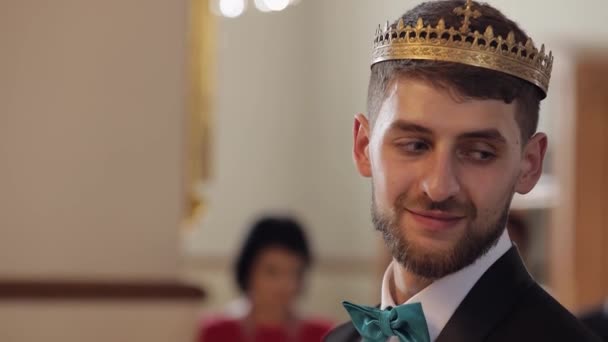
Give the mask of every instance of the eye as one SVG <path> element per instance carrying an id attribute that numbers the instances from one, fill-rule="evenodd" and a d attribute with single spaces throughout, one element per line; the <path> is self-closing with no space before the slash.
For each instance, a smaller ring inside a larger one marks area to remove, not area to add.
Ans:
<path id="1" fill-rule="evenodd" d="M 266 265 L 263 269 L 263 273 L 268 276 L 272 277 L 276 277 L 280 272 L 278 268 L 274 265 Z"/>
<path id="2" fill-rule="evenodd" d="M 429 150 L 430 147 L 428 143 L 424 141 L 420 140 L 412 140 L 408 141 L 402 141 L 397 143 L 397 145 L 401 151 L 402 151 L 409 154 L 420 154 L 428 150 Z"/>
<path id="3" fill-rule="evenodd" d="M 474 161 L 483 162 L 487 162 L 495 159 L 496 155 L 492 152 L 484 150 L 471 150 L 465 152 L 465 156 L 466 158 Z"/>

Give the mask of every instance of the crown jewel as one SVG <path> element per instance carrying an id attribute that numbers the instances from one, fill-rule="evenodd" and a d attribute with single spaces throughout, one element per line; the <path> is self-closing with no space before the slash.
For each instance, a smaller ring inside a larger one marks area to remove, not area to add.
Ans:
<path id="1" fill-rule="evenodd" d="M 454 62 L 499 71 L 528 81 L 540 88 L 546 97 L 553 63 L 553 53 L 546 54 L 544 45 L 538 50 L 529 38 L 525 43 L 516 41 L 515 35 L 512 31 L 505 37 L 495 35 L 492 26 L 487 26 L 483 34 L 476 31 L 472 32 L 470 28 L 470 18 L 479 18 L 483 14 L 478 10 L 473 10 L 473 0 L 467 0 L 465 7 L 454 8 L 454 13 L 459 16 L 463 16 L 462 24 L 459 29 L 447 28 L 443 19 L 439 20 L 435 27 L 430 25 L 424 26 L 423 18 L 418 18 L 415 26 L 405 25 L 403 19 L 399 20 L 396 25 L 391 25 L 387 22 L 384 28 L 378 27 L 374 41 L 372 65 L 382 61 L 407 59 L 420 60 L 429 60 Z"/>

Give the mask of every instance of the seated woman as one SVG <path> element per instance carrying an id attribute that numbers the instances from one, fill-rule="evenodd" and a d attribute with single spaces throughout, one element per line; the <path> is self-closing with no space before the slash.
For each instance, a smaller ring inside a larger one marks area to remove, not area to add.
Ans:
<path id="1" fill-rule="evenodd" d="M 243 317 L 235 319 L 224 318 L 203 322 L 199 336 L 199 342 L 237 342 L 241 341 L 254 342 L 313 342 L 320 341 L 327 331 L 331 329 L 331 323 L 304 319 L 297 315 L 294 307 L 297 297 L 302 291 L 305 273 L 312 261 L 307 241 L 302 227 L 292 218 L 266 217 L 255 223 L 245 240 L 235 265 L 237 283 L 248 302 L 248 310 Z"/>

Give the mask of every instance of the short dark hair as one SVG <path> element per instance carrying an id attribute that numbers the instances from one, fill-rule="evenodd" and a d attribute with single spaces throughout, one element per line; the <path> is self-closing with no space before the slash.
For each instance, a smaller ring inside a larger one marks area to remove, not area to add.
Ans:
<path id="1" fill-rule="evenodd" d="M 244 241 L 241 249 L 235 264 L 235 272 L 237 285 L 241 291 L 246 292 L 249 287 L 249 282 L 252 268 L 257 258 L 265 249 L 275 247 L 282 248 L 297 255 L 303 260 L 305 269 L 310 266 L 312 259 L 308 243 L 304 229 L 294 218 L 288 217 L 266 216 L 257 220 L 252 226 Z"/>
<path id="2" fill-rule="evenodd" d="M 458 63 L 424 60 L 390 60 L 378 63 L 372 66 L 368 92 L 368 104 L 367 108 L 370 121 L 374 121 L 386 96 L 387 89 L 390 83 L 399 76 L 403 76 L 427 81 L 439 88 L 449 88 L 455 90 L 459 95 L 476 99 L 490 99 L 501 100 L 508 104 L 516 100 L 517 110 L 515 118 L 520 129 L 522 140 L 527 141 L 537 130 L 540 102 L 543 97 L 542 91 L 528 81 L 500 72 Z M 415 26 L 418 18 L 423 18 L 424 25 L 435 25 L 443 18 L 447 27 L 460 28 L 462 17 L 453 14 L 454 8 L 465 5 L 465 1 L 461 0 L 426 1 L 405 13 L 402 17 L 405 25 Z M 513 30 L 516 40 L 525 43 L 529 37 L 519 26 L 490 5 L 475 3 L 482 16 L 476 19 L 472 18 L 470 27 L 472 31 L 484 32 L 488 25 L 492 26 L 495 34 L 505 37 Z"/>

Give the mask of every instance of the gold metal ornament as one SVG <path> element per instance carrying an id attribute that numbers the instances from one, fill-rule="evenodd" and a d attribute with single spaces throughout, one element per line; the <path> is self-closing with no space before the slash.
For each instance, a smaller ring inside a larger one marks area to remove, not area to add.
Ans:
<path id="1" fill-rule="evenodd" d="M 530 38 L 524 43 L 516 41 L 514 33 L 510 31 L 507 37 L 495 36 L 492 26 L 488 26 L 483 34 L 476 31 L 472 32 L 470 28 L 470 18 L 479 18 L 483 14 L 478 10 L 473 10 L 473 0 L 467 0 L 465 6 L 454 9 L 454 14 L 464 17 L 460 29 L 446 28 L 445 22 L 442 18 L 434 27 L 430 25 L 424 26 L 423 18 L 418 18 L 416 26 L 404 25 L 403 19 L 399 20 L 396 25 L 391 25 L 387 22 L 384 28 L 378 27 L 373 44 L 372 65 L 383 61 L 408 59 L 415 60 L 433 60 L 459 63 L 493 70 L 505 73 L 522 79 L 532 83 L 541 89 L 545 97 L 547 93 L 553 64 L 553 56 L 551 51 L 546 55 L 544 43 L 538 51 Z"/>
<path id="2" fill-rule="evenodd" d="M 213 71 L 215 66 L 214 55 L 216 44 L 215 40 L 216 26 L 215 19 L 209 8 L 209 0 L 190 0 L 189 41 L 190 55 L 189 75 L 190 81 L 190 92 L 188 97 L 187 146 L 187 150 L 184 167 L 185 207 L 185 216 L 181 225 L 188 229 L 197 227 L 208 206 L 208 200 L 205 196 L 203 189 L 211 178 L 212 168 L 212 160 L 211 151 L 213 120 L 211 113 L 213 104 L 214 86 L 214 78 Z"/>

